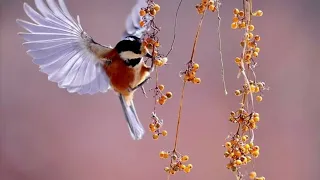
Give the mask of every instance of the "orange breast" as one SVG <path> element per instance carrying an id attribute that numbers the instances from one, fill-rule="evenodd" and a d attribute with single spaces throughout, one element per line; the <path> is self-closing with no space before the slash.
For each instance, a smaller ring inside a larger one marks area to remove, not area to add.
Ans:
<path id="1" fill-rule="evenodd" d="M 127 91 L 127 88 L 128 90 L 130 84 L 134 81 L 134 74 L 133 69 L 126 66 L 124 62 L 119 58 L 113 58 L 112 61 L 113 62 L 109 65 L 104 67 L 107 74 L 110 80 L 110 83 L 114 90 L 120 93 Z"/>

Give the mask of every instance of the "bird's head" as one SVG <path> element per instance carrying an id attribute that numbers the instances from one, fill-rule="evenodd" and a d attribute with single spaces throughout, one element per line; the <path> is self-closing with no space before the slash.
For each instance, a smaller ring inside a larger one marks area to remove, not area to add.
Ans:
<path id="1" fill-rule="evenodd" d="M 144 57 L 147 57 L 152 58 L 151 54 L 145 49 L 144 50 L 143 44 L 141 39 L 135 36 L 127 36 L 127 37 L 120 41 L 115 47 L 115 49 L 118 53 L 122 59 L 127 60 L 136 59 Z"/>

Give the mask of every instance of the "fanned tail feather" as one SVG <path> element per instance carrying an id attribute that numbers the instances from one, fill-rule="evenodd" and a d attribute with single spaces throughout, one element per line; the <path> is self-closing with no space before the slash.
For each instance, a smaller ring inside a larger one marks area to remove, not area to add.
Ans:
<path id="1" fill-rule="evenodd" d="M 131 135 L 134 140 L 140 140 L 144 134 L 145 132 L 143 127 L 137 115 L 134 105 L 133 101 L 130 102 L 130 105 L 128 105 L 125 99 L 122 95 L 119 95 L 120 102 L 123 109 L 126 120 L 128 124 L 129 130 Z"/>

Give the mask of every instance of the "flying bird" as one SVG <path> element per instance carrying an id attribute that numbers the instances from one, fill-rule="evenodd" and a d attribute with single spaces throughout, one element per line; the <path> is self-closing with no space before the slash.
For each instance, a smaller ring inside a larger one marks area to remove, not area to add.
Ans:
<path id="1" fill-rule="evenodd" d="M 143 136 L 145 131 L 138 117 L 133 100 L 135 90 L 140 87 L 150 78 L 150 74 L 153 70 L 153 61 L 149 67 L 144 62 L 143 57 L 153 58 L 144 44 L 141 38 L 143 33 L 147 31 L 147 27 L 140 27 L 141 18 L 138 12 L 143 8 L 147 7 L 146 0 L 138 0 L 131 10 L 125 22 L 125 29 L 119 42 L 113 47 L 109 45 L 103 45 L 98 43 L 87 33 L 83 29 L 81 25 L 79 15 L 76 20 L 69 12 L 64 0 L 35 0 L 35 4 L 38 12 L 26 3 L 23 6 L 25 12 L 32 21 L 30 22 L 18 19 L 16 22 L 28 32 L 22 32 L 18 33 L 26 41 L 22 44 L 27 48 L 27 53 L 33 58 L 33 62 L 40 66 L 40 71 L 48 75 L 48 80 L 57 83 L 59 88 L 65 88 L 69 93 L 88 94 L 103 93 L 107 92 L 111 89 L 117 93 L 128 125 L 130 134 L 134 140 L 140 140 Z"/>

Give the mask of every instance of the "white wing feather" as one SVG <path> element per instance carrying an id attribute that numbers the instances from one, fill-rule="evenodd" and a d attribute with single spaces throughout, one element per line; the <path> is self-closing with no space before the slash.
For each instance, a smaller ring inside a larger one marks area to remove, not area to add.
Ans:
<path id="1" fill-rule="evenodd" d="M 146 27 L 140 27 L 140 22 L 142 19 L 142 18 L 139 13 L 141 9 L 147 7 L 148 5 L 146 1 L 147 0 L 137 0 L 136 4 L 135 4 L 131 10 L 131 11 L 127 17 L 125 24 L 125 31 L 122 36 L 122 38 L 124 38 L 129 35 L 133 35 L 137 37 L 141 38 L 143 34 L 147 29 Z"/>
<path id="2" fill-rule="evenodd" d="M 58 5 L 55 0 L 35 0 L 35 4 L 40 14 L 33 9 L 26 3 L 24 3 L 24 11 L 34 23 L 33 23 L 18 19 L 17 23 L 29 32 L 27 33 L 18 33 L 23 37 L 26 42 L 22 44 L 28 49 L 27 53 L 33 58 L 33 62 L 40 66 L 40 71 L 47 74 L 49 80 L 58 83 L 59 88 L 66 88 L 70 93 L 89 94 L 94 94 L 98 92 L 107 92 L 110 87 L 109 80 L 104 71 L 102 66 L 104 61 L 103 56 L 113 48 L 109 46 L 104 46 L 94 42 L 92 38 L 84 32 L 81 26 L 79 17 L 77 17 L 77 23 L 70 14 L 65 4 L 64 0 L 58 0 Z"/>

